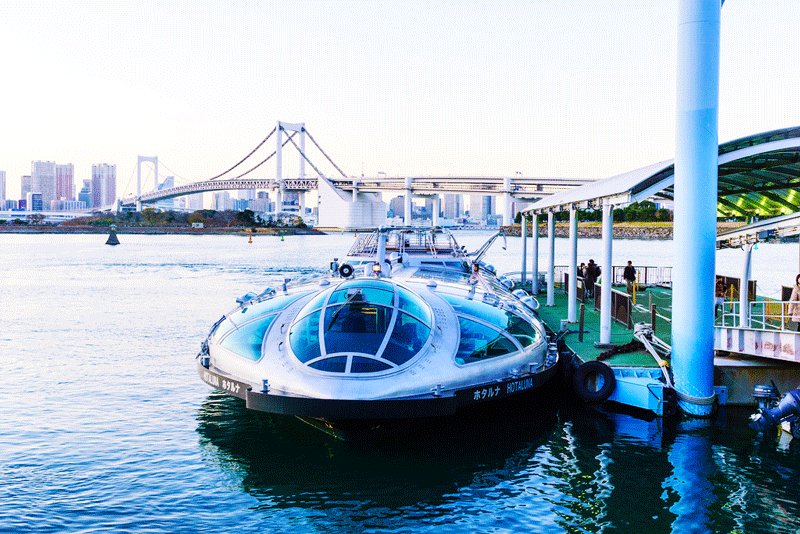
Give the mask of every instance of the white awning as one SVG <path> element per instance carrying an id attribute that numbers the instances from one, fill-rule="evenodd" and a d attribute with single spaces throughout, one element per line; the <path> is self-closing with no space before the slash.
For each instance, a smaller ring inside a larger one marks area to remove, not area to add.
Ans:
<path id="1" fill-rule="evenodd" d="M 598 208 L 602 206 L 602 201 L 607 198 L 612 205 L 618 206 L 645 200 L 674 184 L 673 161 L 669 160 L 651 165 L 606 179 L 600 180 L 544 198 L 529 207 L 524 211 L 537 214 L 557 211 L 568 210 L 572 206 L 578 209 Z"/>

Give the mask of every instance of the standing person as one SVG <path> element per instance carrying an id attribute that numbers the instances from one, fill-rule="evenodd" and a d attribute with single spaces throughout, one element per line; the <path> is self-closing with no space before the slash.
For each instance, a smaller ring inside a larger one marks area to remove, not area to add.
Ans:
<path id="1" fill-rule="evenodd" d="M 626 267 L 624 268 L 623 277 L 626 283 L 626 288 L 628 293 L 631 294 L 633 293 L 633 285 L 636 279 L 636 270 L 632 264 L 632 261 L 629 260 Z"/>
<path id="2" fill-rule="evenodd" d="M 725 300 L 725 289 L 722 277 L 716 277 L 715 294 L 715 318 L 719 311 L 723 311 L 723 308 Z"/>
<path id="3" fill-rule="evenodd" d="M 594 284 L 598 277 L 600 273 L 599 267 L 595 264 L 593 259 L 590 259 L 588 264 L 586 266 L 584 276 L 584 282 L 586 290 L 586 295 L 589 297 L 593 297 L 594 293 Z"/>
<path id="4" fill-rule="evenodd" d="M 796 322 L 796 331 L 800 332 L 800 274 L 798 274 L 796 278 L 796 282 L 791 293 L 788 311 L 792 321 Z"/>

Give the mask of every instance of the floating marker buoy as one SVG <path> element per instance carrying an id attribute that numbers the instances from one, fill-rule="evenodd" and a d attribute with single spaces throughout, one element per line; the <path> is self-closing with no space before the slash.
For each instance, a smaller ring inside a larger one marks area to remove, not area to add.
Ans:
<path id="1" fill-rule="evenodd" d="M 109 235 L 107 240 L 105 244 L 114 246 L 120 244 L 120 242 L 118 239 L 116 232 L 116 225 L 111 225 L 109 231 Z"/>

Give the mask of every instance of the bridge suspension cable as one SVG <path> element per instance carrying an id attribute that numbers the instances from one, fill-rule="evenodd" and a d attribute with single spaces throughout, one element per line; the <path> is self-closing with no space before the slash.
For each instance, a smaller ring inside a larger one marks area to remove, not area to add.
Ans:
<path id="1" fill-rule="evenodd" d="M 332 159 L 328 155 L 320 146 L 315 140 L 308 130 L 304 129 L 307 136 L 317 148 L 345 179 L 348 177 Z M 318 170 L 314 167 L 320 176 L 323 176 Z M 303 153 L 303 157 L 308 161 L 308 158 Z"/>
<path id="2" fill-rule="evenodd" d="M 275 149 L 272 153 L 263 160 L 248 170 L 241 174 L 233 178 L 229 178 L 232 180 L 235 180 L 243 177 L 255 170 L 272 158 L 272 157 L 276 155 L 277 151 Z M 297 146 L 292 139 L 296 135 L 297 131 L 286 137 L 288 138 L 281 144 L 282 149 L 287 143 L 291 142 Z M 212 179 L 207 181 L 214 181 Z"/>
<path id="3" fill-rule="evenodd" d="M 256 152 L 275 132 L 278 129 L 275 126 L 266 137 L 252 150 L 247 155 L 234 165 L 230 168 L 223 172 L 207 180 L 208 181 L 212 181 L 217 179 L 223 176 L 234 169 L 240 165 Z M 252 168 L 249 172 L 250 172 L 268 160 L 275 152 L 269 156 L 263 161 L 255 167 Z M 238 178 L 248 173 L 245 173 L 236 178 Z"/>
<path id="4" fill-rule="evenodd" d="M 318 168 L 314 164 L 298 146 L 292 138 L 294 135 L 293 133 L 292 136 L 289 136 L 288 141 L 291 141 L 292 143 L 307 163 L 312 167 L 319 177 L 324 178 L 324 176 Z"/>

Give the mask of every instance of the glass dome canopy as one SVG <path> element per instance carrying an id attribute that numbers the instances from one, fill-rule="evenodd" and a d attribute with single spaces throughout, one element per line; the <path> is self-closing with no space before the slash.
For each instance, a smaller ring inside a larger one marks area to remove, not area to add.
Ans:
<path id="1" fill-rule="evenodd" d="M 408 362 L 424 348 L 431 334 L 433 318 L 430 308 L 418 295 L 392 282 L 375 279 L 359 279 L 344 282 L 321 293 L 310 300 L 301 311 L 289 330 L 289 338 L 291 349 L 300 362 L 313 369 L 333 373 L 376 373 L 396 368 Z"/>

